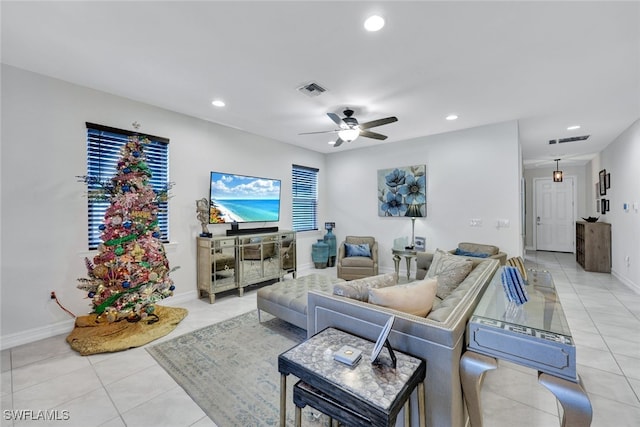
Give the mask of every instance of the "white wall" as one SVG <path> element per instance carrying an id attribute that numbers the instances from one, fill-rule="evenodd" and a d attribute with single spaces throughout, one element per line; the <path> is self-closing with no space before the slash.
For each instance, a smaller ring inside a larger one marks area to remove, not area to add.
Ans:
<path id="1" fill-rule="evenodd" d="M 494 244 L 512 256 L 521 255 L 519 194 L 520 190 L 520 160 L 517 122 L 509 122 L 432 136 L 419 138 L 404 142 L 330 154 L 327 163 L 328 209 L 329 219 L 336 222 L 335 234 L 340 242 L 347 235 L 373 235 L 379 240 L 380 267 L 381 271 L 393 271 L 391 252 L 394 238 L 405 236 L 411 238 L 411 219 L 404 217 L 379 217 L 377 213 L 377 170 L 403 166 L 425 164 L 427 172 L 427 218 L 416 218 L 415 235 L 426 237 L 426 249 L 454 249 L 460 241 Z M 510 227 L 497 229 L 496 224 L 498 219 L 510 220 Z M 482 227 L 470 227 L 470 219 L 482 219 Z"/>
<path id="2" fill-rule="evenodd" d="M 207 196 L 209 171 L 216 170 L 280 178 L 283 185 L 280 229 L 290 228 L 291 184 L 291 163 L 319 168 L 319 222 L 336 221 L 338 240 L 349 234 L 374 235 L 380 241 L 381 271 L 391 271 L 393 267 L 390 252 L 394 237 L 411 235 L 410 219 L 377 217 L 377 169 L 416 164 L 427 164 L 428 217 L 416 220 L 416 235 L 427 237 L 427 249 L 452 248 L 461 240 L 497 244 L 511 256 L 521 254 L 519 200 L 520 160 L 517 123 L 510 122 L 352 151 L 345 151 L 324 155 L 269 139 L 3 65 L 2 70 L 2 150 L 0 182 L 2 186 L 1 227 L 1 346 L 5 348 L 69 331 L 73 322 L 48 296 L 54 290 L 64 305 L 79 316 L 91 310 L 84 293 L 76 288 L 77 278 L 85 276 L 83 257 L 94 255 L 86 251 L 86 189 L 75 177 L 86 174 L 86 121 L 126 129 L 136 120 L 143 125 L 141 131 L 170 138 L 170 179 L 176 183 L 170 203 L 171 244 L 167 249 L 170 265 L 182 267 L 172 274 L 177 286 L 174 301 L 196 297 L 195 238 L 201 229 L 195 215 L 195 200 Z M 323 232 L 298 233 L 298 256 L 300 270 L 311 267 L 311 245 Z M 510 228 L 497 229 L 494 223 L 499 219 L 509 219 Z M 469 227 L 471 218 L 483 219 L 483 227 Z M 213 233 L 222 234 L 228 226 L 210 226 Z"/>
<path id="3" fill-rule="evenodd" d="M 170 203 L 170 234 L 172 243 L 166 248 L 171 266 L 181 266 L 172 275 L 177 288 L 174 299 L 196 297 L 195 238 L 201 230 L 195 211 L 195 200 L 208 196 L 209 172 L 213 170 L 282 179 L 281 229 L 291 229 L 291 163 L 325 169 L 325 155 L 237 130 L 3 65 L 2 70 L 2 142 L 1 175 L 2 195 L 1 284 L 0 288 L 2 349 L 71 330 L 72 320 L 49 297 L 54 290 L 63 304 L 77 315 L 87 314 L 91 309 L 83 291 L 76 288 L 77 278 L 86 276 L 83 258 L 94 254 L 87 252 L 85 187 L 75 176 L 86 174 L 86 121 L 126 129 L 136 120 L 143 125 L 140 131 L 170 138 L 170 179 L 176 183 Z M 309 247 L 322 232 L 298 234 L 299 248 Z M 310 249 L 299 251 L 299 265 L 311 265 Z M 213 233 L 222 235 L 229 225 L 209 225 Z M 320 173 L 320 198 L 324 197 L 324 174 Z"/>
<path id="4" fill-rule="evenodd" d="M 640 162 L 640 118 L 609 145 L 592 163 L 593 182 L 597 181 L 598 171 L 605 168 L 611 177 L 611 183 L 606 195 L 601 197 L 610 199 L 610 210 L 605 216 L 601 216 L 601 220 L 611 223 L 612 255 L 612 273 L 623 282 L 640 291 L 640 174 L 638 166 Z M 630 206 L 624 211 L 624 202 Z M 625 261 L 629 256 L 629 264 Z M 634 209 L 634 203 L 638 208 Z"/>
<path id="5" fill-rule="evenodd" d="M 595 210 L 595 199 L 593 184 L 586 184 L 591 182 L 588 165 L 582 166 L 563 166 L 561 161 L 558 168 L 563 171 L 564 176 L 574 176 L 577 190 L 577 198 L 575 201 L 577 209 L 577 216 L 576 220 L 582 217 L 597 216 Z M 525 223 L 526 227 L 525 246 L 528 249 L 535 250 L 535 232 L 533 223 L 536 216 L 534 211 L 534 178 L 551 178 L 553 172 L 556 168 L 555 164 L 546 168 L 540 168 L 526 169 L 524 173 L 526 184 L 526 219 Z"/>

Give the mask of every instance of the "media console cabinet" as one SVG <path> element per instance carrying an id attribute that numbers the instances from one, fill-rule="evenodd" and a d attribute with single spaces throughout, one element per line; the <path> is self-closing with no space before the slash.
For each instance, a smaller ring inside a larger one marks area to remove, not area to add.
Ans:
<path id="1" fill-rule="evenodd" d="M 210 303 L 215 302 L 215 294 L 233 289 L 239 289 L 239 295 L 243 296 L 244 288 L 251 285 L 271 280 L 281 280 L 287 274 L 291 272 L 295 278 L 297 269 L 296 254 L 296 232 L 284 230 L 283 231 L 227 236 L 197 237 L 197 284 L 199 297 L 208 297 Z"/>

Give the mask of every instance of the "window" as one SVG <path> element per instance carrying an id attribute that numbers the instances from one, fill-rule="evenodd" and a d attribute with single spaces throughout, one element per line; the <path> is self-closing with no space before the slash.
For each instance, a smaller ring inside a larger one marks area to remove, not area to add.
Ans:
<path id="1" fill-rule="evenodd" d="M 87 190 L 90 195 L 88 203 L 88 241 L 89 249 L 96 249 L 101 242 L 99 226 L 103 223 L 105 213 L 110 204 L 106 197 L 101 200 L 96 195 L 104 194 L 105 185 L 110 185 L 111 181 L 117 170 L 117 163 L 120 158 L 120 149 L 135 132 L 108 127 L 87 122 L 87 177 L 84 177 L 87 184 Z M 147 135 L 151 142 L 145 148 L 146 162 L 152 174 L 150 184 L 157 193 L 166 193 L 169 188 L 169 164 L 168 157 L 169 139 Z M 169 242 L 168 211 L 168 203 L 165 199 L 158 204 L 158 222 L 163 242 Z"/>
<path id="2" fill-rule="evenodd" d="M 317 183 L 318 169 L 296 165 L 292 165 L 292 193 L 293 203 L 292 207 L 293 231 L 306 231 L 318 229 L 317 218 Z"/>

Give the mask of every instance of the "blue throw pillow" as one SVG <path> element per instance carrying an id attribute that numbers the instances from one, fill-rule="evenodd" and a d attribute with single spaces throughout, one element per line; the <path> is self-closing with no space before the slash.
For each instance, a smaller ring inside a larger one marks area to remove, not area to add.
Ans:
<path id="1" fill-rule="evenodd" d="M 464 256 L 477 257 L 482 258 L 486 258 L 490 256 L 489 254 L 485 253 L 481 253 L 473 252 L 462 250 L 458 247 L 455 251 L 455 255 Z"/>
<path id="2" fill-rule="evenodd" d="M 371 257 L 371 251 L 368 243 L 360 244 L 351 244 L 345 243 L 345 251 L 346 257 L 352 257 L 356 256 L 365 257 Z"/>

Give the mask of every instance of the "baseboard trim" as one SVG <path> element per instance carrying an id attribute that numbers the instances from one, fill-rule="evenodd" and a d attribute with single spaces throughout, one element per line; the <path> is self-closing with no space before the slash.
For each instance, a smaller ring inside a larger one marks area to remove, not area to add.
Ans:
<path id="1" fill-rule="evenodd" d="M 0 350 L 4 350 L 48 338 L 63 334 L 69 334 L 73 329 L 75 323 L 75 319 L 70 319 L 49 325 L 41 327 L 6 335 L 0 336 Z M 188 291 L 174 296 L 166 300 L 166 304 L 161 302 L 162 305 L 175 306 L 197 298 L 197 291 Z"/>
<path id="2" fill-rule="evenodd" d="M 74 318 L 59 322 L 45 326 L 2 336 L 0 340 L 0 349 L 3 350 L 26 344 L 58 335 L 70 333 L 74 326 Z"/>
<path id="3" fill-rule="evenodd" d="M 632 289 L 639 293 L 640 293 L 640 285 L 637 284 L 633 282 L 627 278 L 621 275 L 615 270 L 612 269 L 611 273 L 614 277 L 627 286 Z"/>

